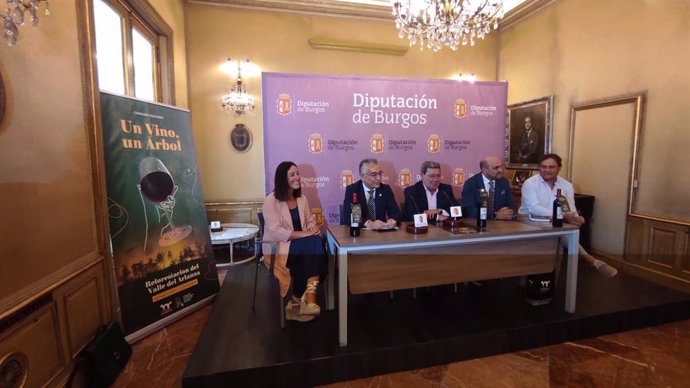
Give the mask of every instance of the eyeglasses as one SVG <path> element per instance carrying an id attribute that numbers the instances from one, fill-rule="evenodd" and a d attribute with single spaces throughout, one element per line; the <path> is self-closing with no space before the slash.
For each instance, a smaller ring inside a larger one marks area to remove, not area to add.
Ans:
<path id="1" fill-rule="evenodd" d="M 372 172 L 364 174 L 374 179 L 379 178 L 382 178 L 383 174 L 383 171 L 379 171 L 377 172 Z"/>
<path id="2" fill-rule="evenodd" d="M 433 179 L 440 179 L 442 176 L 439 174 L 427 174 L 426 177 Z"/>

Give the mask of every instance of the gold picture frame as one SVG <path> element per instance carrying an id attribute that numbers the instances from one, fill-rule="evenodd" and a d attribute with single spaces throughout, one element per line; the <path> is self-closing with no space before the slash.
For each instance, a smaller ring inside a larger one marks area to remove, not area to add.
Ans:
<path id="1" fill-rule="evenodd" d="M 512 190 L 520 191 L 523 184 L 532 174 L 533 170 L 525 169 L 514 170 L 513 178 L 510 180 Z"/>
<path id="2" fill-rule="evenodd" d="M 6 104 L 6 102 L 5 91 L 1 72 L 0 74 L 0 123 L 1 125 L 4 117 L 5 110 Z"/>
<path id="3" fill-rule="evenodd" d="M 505 163 L 507 167 L 517 169 L 527 169 L 536 170 L 539 166 L 539 160 L 543 155 L 551 152 L 552 118 L 553 95 L 514 104 L 508 106 L 508 116 L 506 128 Z"/>

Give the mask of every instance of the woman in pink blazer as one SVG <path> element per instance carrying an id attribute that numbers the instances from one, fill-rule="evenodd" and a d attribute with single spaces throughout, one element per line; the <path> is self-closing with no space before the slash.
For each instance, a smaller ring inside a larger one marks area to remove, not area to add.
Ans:
<path id="1" fill-rule="evenodd" d="M 276 242 L 276 249 L 274 273 L 280 284 L 281 296 L 286 296 L 292 279 L 293 294 L 286 306 L 286 319 L 304 322 L 308 322 L 320 313 L 320 308 L 316 302 L 316 292 L 319 281 L 327 271 L 326 255 L 320 229 L 316 225 L 307 200 L 301 193 L 299 169 L 293 162 L 286 161 L 279 164 L 276 170 L 274 180 L 274 191 L 266 197 L 262 210 L 265 221 L 263 240 Z M 264 247 L 264 251 L 268 251 L 269 247 Z M 265 265 L 271 265 L 266 260 Z"/>

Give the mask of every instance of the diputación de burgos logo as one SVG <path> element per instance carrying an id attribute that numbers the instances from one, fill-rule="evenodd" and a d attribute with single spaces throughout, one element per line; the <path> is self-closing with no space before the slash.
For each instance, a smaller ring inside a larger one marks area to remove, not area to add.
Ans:
<path id="1" fill-rule="evenodd" d="M 456 167 L 453 171 L 452 182 L 452 186 L 459 187 L 460 187 L 464 184 L 465 176 L 464 169 L 460 167 Z"/>
<path id="2" fill-rule="evenodd" d="M 402 169 L 401 169 L 398 175 L 398 183 L 400 187 L 405 188 L 411 185 L 412 183 L 412 174 L 410 169 L 404 168 Z"/>
<path id="3" fill-rule="evenodd" d="M 346 189 L 346 187 L 354 182 L 353 172 L 351 170 L 347 169 L 341 172 L 340 179 L 340 186 L 342 190 Z"/>
<path id="4" fill-rule="evenodd" d="M 309 136 L 308 143 L 308 150 L 310 153 L 317 154 L 321 153 L 323 149 L 323 142 L 321 134 L 317 133 L 313 133 Z"/>
<path id="5" fill-rule="evenodd" d="M 278 95 L 276 103 L 276 110 L 277 114 L 285 116 L 291 114 L 292 110 L 292 100 L 289 94 L 282 93 Z"/>
<path id="6" fill-rule="evenodd" d="M 378 133 L 376 133 L 371 136 L 370 141 L 370 151 L 373 153 L 379 153 L 383 152 L 384 148 L 384 139 L 382 135 Z"/>
<path id="7" fill-rule="evenodd" d="M 311 209 L 311 211 L 315 219 L 315 222 L 318 227 L 322 227 L 323 226 L 325 222 L 325 218 L 322 209 L 319 207 L 315 207 Z"/>
<path id="8" fill-rule="evenodd" d="M 455 103 L 454 104 L 454 116 L 461 119 L 466 117 L 467 115 L 467 102 L 463 99 L 456 99 Z"/>
<path id="9" fill-rule="evenodd" d="M 440 137 L 436 134 L 430 134 L 427 140 L 427 151 L 430 153 L 437 153 L 440 151 L 441 147 Z"/>

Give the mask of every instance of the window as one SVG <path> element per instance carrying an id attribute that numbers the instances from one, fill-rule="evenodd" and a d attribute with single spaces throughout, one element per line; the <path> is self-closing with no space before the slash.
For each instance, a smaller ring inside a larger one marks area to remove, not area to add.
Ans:
<path id="1" fill-rule="evenodd" d="M 142 6 L 138 0 L 93 0 L 93 7 L 95 26 L 98 77 L 99 89 L 151 101 L 171 103 L 170 88 L 167 88 L 168 96 L 163 96 L 163 78 L 170 73 L 162 72 L 168 66 L 161 66 L 161 56 L 165 56 L 169 34 L 165 34 L 167 26 L 155 25 L 163 23 L 158 15 L 150 15 Z M 156 13 L 152 8 L 149 12 Z M 159 23 L 154 23 L 157 17 Z"/>

